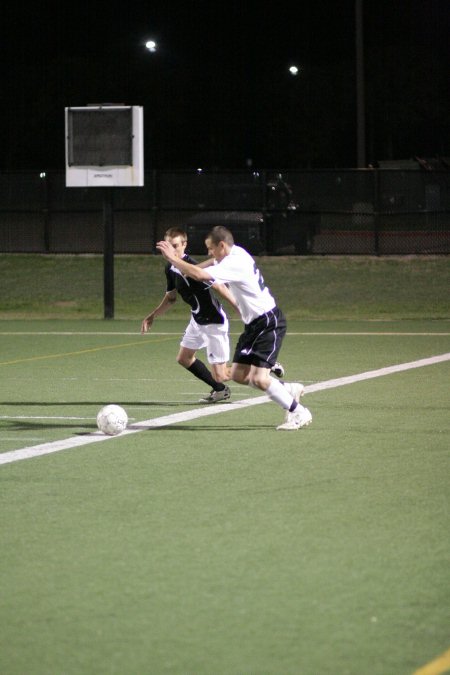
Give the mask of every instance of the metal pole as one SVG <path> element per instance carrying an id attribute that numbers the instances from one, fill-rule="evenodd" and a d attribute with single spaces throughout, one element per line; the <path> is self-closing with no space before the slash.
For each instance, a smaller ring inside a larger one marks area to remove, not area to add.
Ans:
<path id="1" fill-rule="evenodd" d="M 104 234 L 104 319 L 110 319 L 114 318 L 114 231 L 113 208 L 113 188 L 104 188 L 103 197 L 103 212 Z"/>
<path id="2" fill-rule="evenodd" d="M 357 164 L 358 168 L 362 168 L 366 166 L 366 149 L 365 126 L 365 93 L 364 70 L 363 24 L 363 0 L 355 0 L 355 35 L 356 57 L 356 106 L 357 128 Z"/>

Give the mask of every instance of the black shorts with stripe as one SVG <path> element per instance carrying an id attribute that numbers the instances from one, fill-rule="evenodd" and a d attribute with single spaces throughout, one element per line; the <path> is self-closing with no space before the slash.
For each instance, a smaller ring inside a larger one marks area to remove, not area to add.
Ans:
<path id="1" fill-rule="evenodd" d="M 276 307 L 265 314 L 258 317 L 248 324 L 246 324 L 244 331 L 239 338 L 236 347 L 233 360 L 234 363 L 254 365 L 260 367 L 270 368 L 275 364 L 284 337 L 286 333 L 287 327 L 286 319 L 280 309 Z"/>

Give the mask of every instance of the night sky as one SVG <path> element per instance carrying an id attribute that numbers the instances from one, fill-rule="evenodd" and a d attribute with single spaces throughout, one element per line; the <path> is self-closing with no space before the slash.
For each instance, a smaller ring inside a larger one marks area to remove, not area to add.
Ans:
<path id="1" fill-rule="evenodd" d="M 64 170 L 64 107 L 110 102 L 144 106 L 145 168 L 188 169 L 200 166 L 213 169 L 272 168 L 327 168 L 356 166 L 355 0 L 298 0 L 294 2 L 192 1 L 110 2 L 61 2 L 9 3 L 2 8 L 1 35 L 1 64 L 3 101 L 1 108 L 1 169 Z M 391 159 L 450 156 L 450 0 L 363 0 L 367 162 Z M 159 44 L 156 54 L 145 49 L 145 42 L 152 37 Z M 301 69 L 295 78 L 287 69 L 293 63 Z"/>

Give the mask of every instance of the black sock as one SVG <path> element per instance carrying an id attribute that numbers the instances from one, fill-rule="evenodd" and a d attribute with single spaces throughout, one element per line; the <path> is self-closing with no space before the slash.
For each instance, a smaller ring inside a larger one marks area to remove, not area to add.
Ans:
<path id="1" fill-rule="evenodd" d="M 216 381 L 212 376 L 210 372 L 204 363 L 198 359 L 195 359 L 191 366 L 186 369 L 201 380 L 207 384 L 215 391 L 222 391 L 225 389 L 225 385 Z"/>

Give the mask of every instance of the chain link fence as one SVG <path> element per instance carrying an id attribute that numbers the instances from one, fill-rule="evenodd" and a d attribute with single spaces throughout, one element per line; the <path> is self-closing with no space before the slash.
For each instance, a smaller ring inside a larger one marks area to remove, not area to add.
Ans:
<path id="1" fill-rule="evenodd" d="M 232 230 L 237 242 L 245 246 L 255 255 L 400 254 L 450 254 L 450 172 L 436 170 L 356 169 L 352 170 L 254 171 L 213 172 L 203 171 L 156 171 L 146 173 L 144 188 L 66 188 L 64 173 L 0 172 L 0 253 L 102 253 L 105 245 L 105 212 L 113 213 L 115 253 L 146 253 L 154 251 L 155 243 L 170 226 L 184 226 L 188 232 L 191 253 L 204 253 L 204 236 L 212 225 L 224 224 Z"/>

